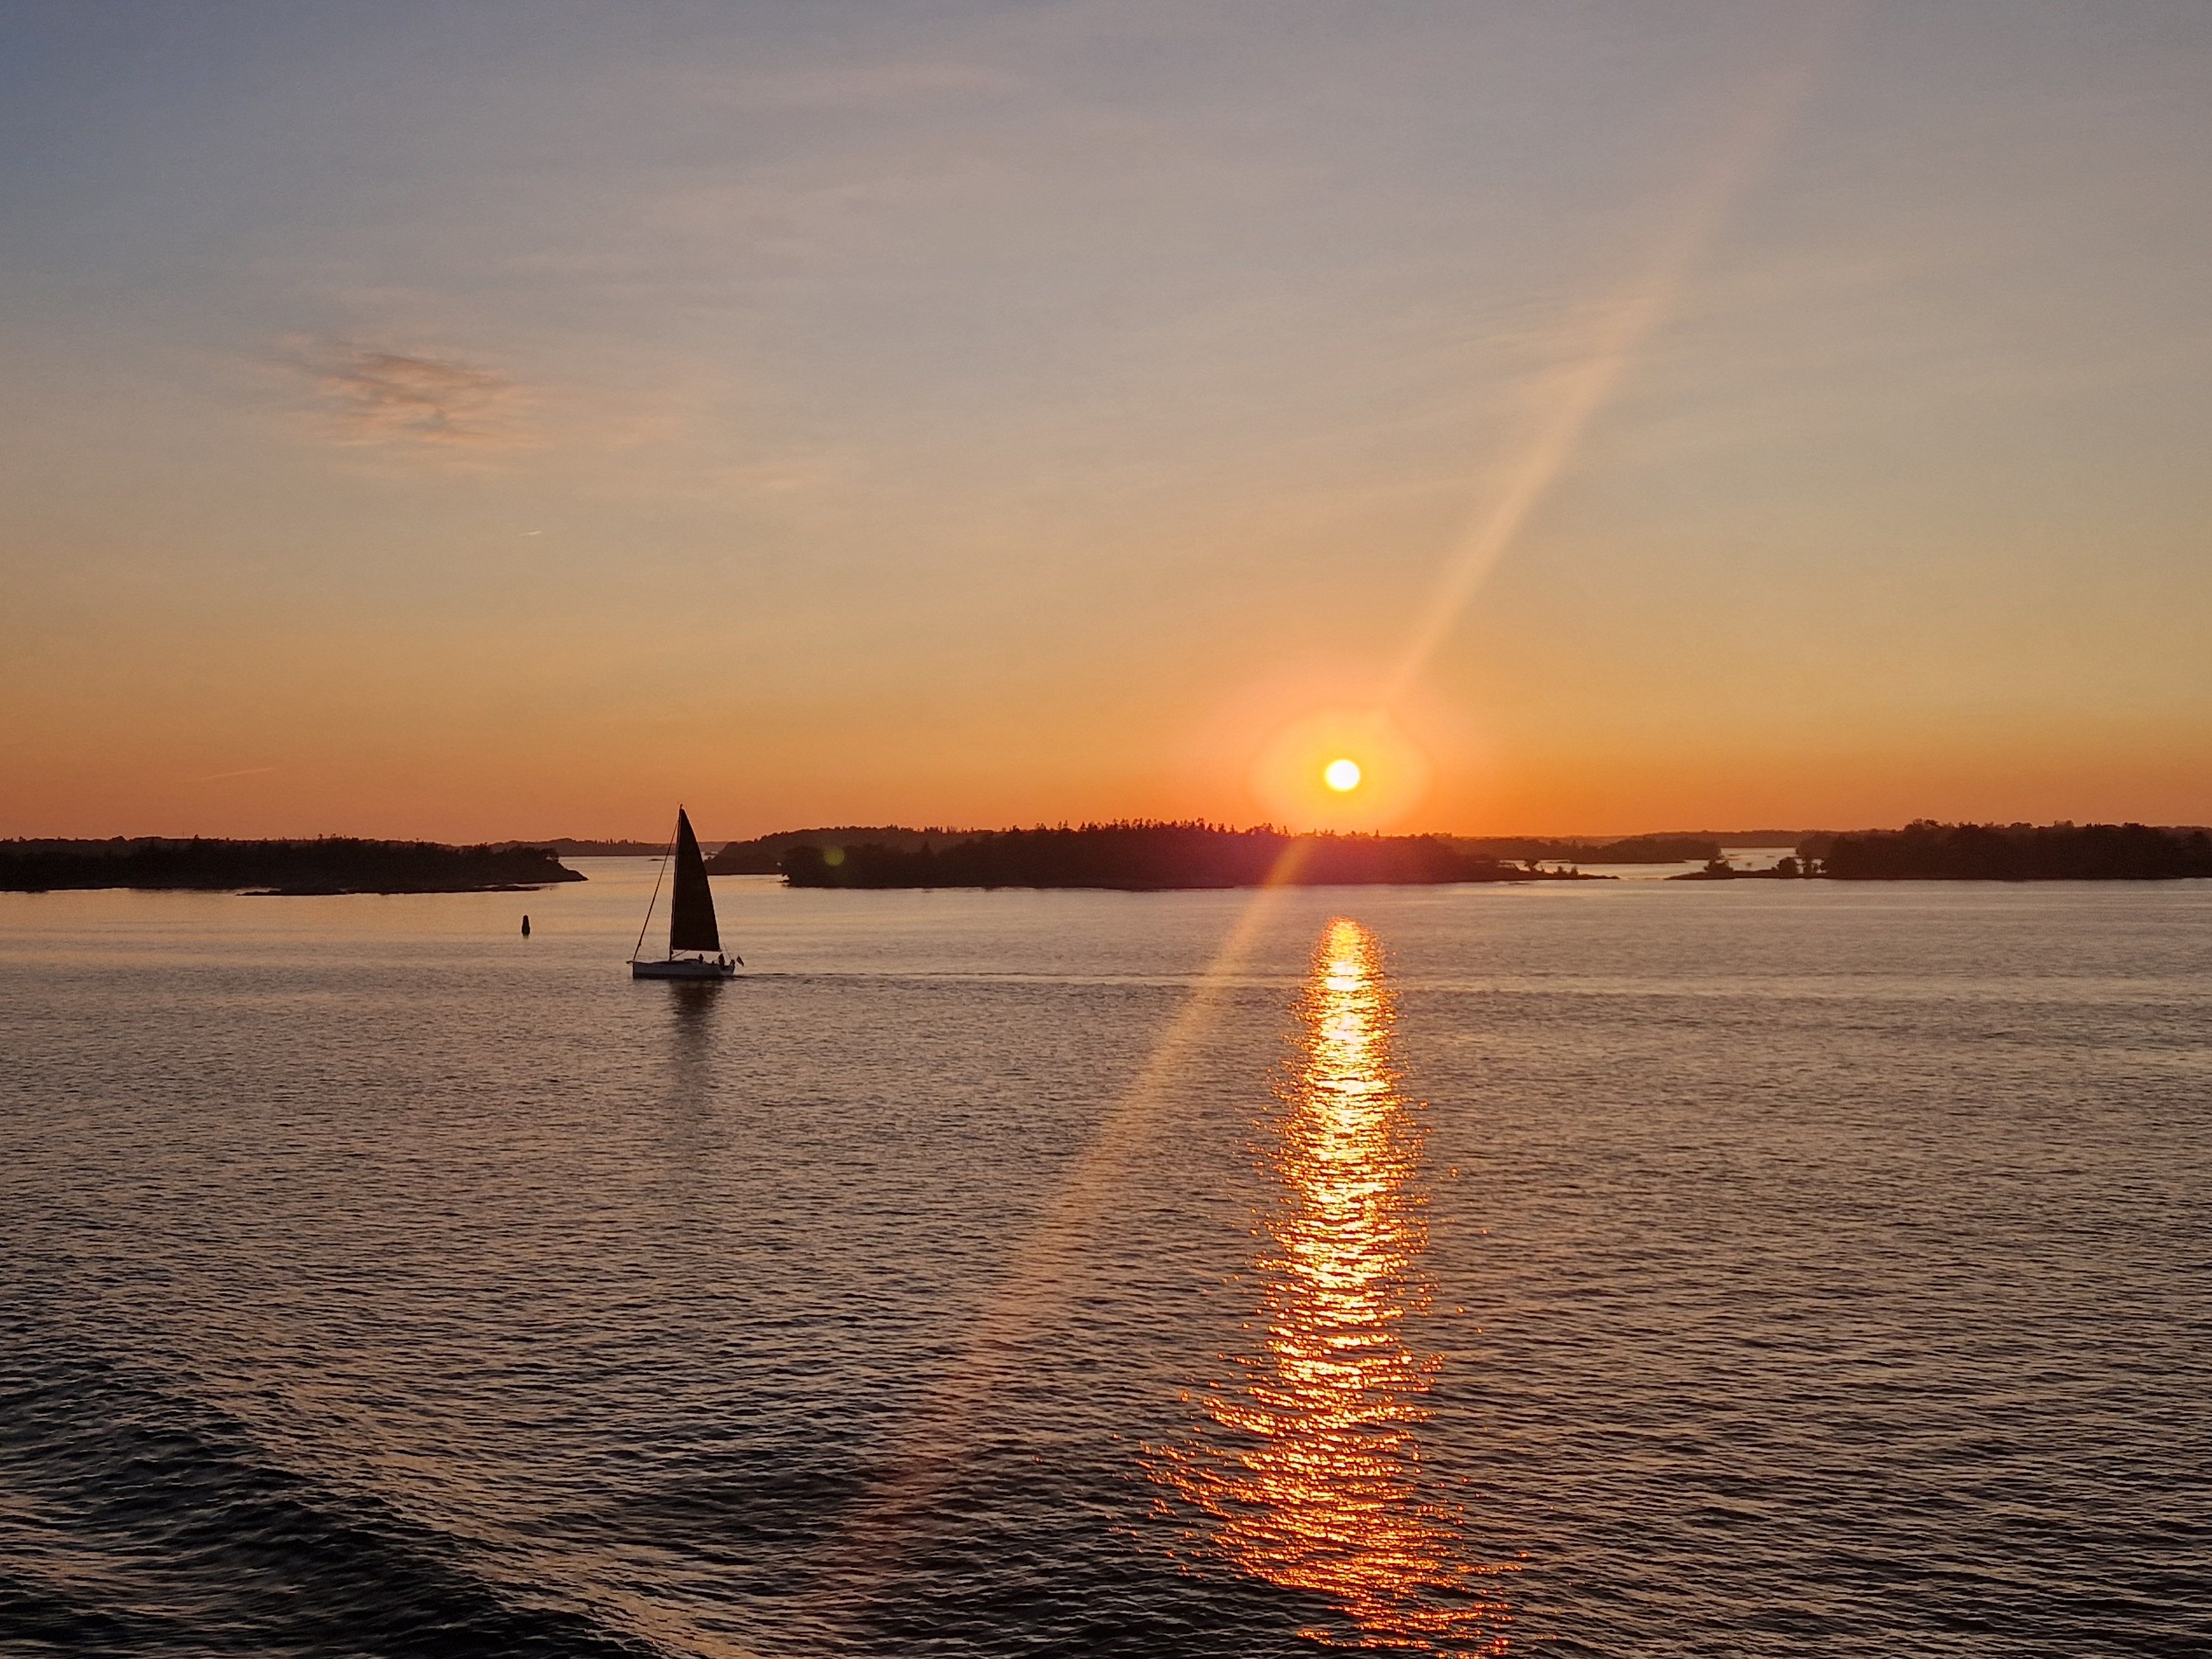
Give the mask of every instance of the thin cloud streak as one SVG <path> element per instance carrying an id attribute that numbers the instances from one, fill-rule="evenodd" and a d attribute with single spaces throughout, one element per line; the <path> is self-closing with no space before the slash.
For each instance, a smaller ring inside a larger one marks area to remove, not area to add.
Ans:
<path id="1" fill-rule="evenodd" d="M 704 70 L 690 71 L 680 82 L 690 94 L 738 108 L 863 112 L 907 108 L 916 104 L 994 97 L 1024 88 L 1024 77 L 995 64 L 951 59 L 890 61 L 820 69 L 806 73 L 753 71 L 731 76 Z"/>

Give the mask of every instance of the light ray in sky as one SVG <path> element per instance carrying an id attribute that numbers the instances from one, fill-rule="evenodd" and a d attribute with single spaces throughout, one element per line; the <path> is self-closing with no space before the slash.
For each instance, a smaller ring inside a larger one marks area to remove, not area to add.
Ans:
<path id="1" fill-rule="evenodd" d="M 1431 592 L 1389 678 L 1381 702 L 1385 708 L 1402 703 L 1486 580 L 1574 459 L 1592 421 L 1611 399 L 1641 350 L 1674 310 L 1699 259 L 1769 159 L 1807 94 L 1841 13 L 1829 13 L 1815 39 L 1753 87 L 1707 164 L 1692 178 L 1637 276 L 1595 311 L 1502 471 L 1488 501 L 1478 508 L 1445 559 Z"/>

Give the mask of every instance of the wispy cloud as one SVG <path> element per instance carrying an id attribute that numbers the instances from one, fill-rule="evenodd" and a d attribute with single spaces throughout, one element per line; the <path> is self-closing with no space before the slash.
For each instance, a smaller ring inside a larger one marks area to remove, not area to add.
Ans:
<path id="1" fill-rule="evenodd" d="M 352 342 L 289 341 L 283 361 L 311 380 L 319 401 L 320 425 L 339 443 L 405 449 L 494 451 L 529 447 L 536 441 L 526 416 L 531 399 L 527 390 L 495 369 L 467 361 L 381 349 Z"/>
<path id="2" fill-rule="evenodd" d="M 713 469 L 708 475 L 708 489 L 715 495 L 739 499 L 795 495 L 817 492 L 836 483 L 846 471 L 841 459 L 828 453 L 812 454 L 793 453 Z"/>
<path id="3" fill-rule="evenodd" d="M 795 70 L 787 66 L 732 75 L 711 69 L 698 69 L 678 81 L 691 95 L 745 108 L 782 110 L 823 110 L 848 112 L 898 109 L 933 102 L 984 99 L 1021 90 L 1024 78 L 997 64 L 945 59 L 885 61 Z"/>

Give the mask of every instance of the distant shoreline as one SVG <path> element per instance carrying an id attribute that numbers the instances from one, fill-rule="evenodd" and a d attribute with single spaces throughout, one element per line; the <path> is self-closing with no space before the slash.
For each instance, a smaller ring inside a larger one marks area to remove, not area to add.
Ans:
<path id="1" fill-rule="evenodd" d="M 1455 854 L 1490 865 L 1665 864 L 1717 858 L 1723 846 L 1793 846 L 1802 832 L 1792 832 L 1778 840 L 1761 839 L 1775 831 L 1741 837 L 1720 836 L 1706 832 L 1666 832 L 1622 837 L 1476 837 L 1442 835 L 1379 838 L 1383 840 L 1442 842 Z M 1044 833 L 1043 825 L 1031 830 L 970 830 L 882 825 L 827 827 L 784 831 L 725 844 L 706 861 L 709 874 L 783 874 L 785 856 L 801 848 L 828 849 L 871 846 L 908 854 L 925 850 L 940 854 L 964 844 L 1007 835 Z M 1140 823 L 1087 826 L 1083 829 L 1194 827 Z M 1291 834 L 1263 826 L 1254 831 L 1214 829 L 1218 834 Z"/>
<path id="2" fill-rule="evenodd" d="M 264 896 L 522 891 L 586 878 L 562 865 L 550 848 L 504 845 L 453 847 L 435 843 L 329 837 L 306 841 L 258 841 L 144 839 L 100 843 L 0 845 L 0 890 L 26 892 L 118 889 L 238 892 Z"/>
<path id="3" fill-rule="evenodd" d="M 1949 825 L 1923 821 L 1898 830 L 1808 836 L 1771 868 L 1735 869 L 1717 846 L 1661 836 L 1574 848 L 1581 858 L 1547 868 L 1537 857 L 1501 858 L 1467 837 L 1307 834 L 1192 823 L 1125 823 L 955 836 L 944 831 L 799 831 L 782 838 L 773 865 L 790 886 L 816 888 L 1087 888 L 1148 890 L 1291 885 L 1437 885 L 1616 878 L 1581 870 L 1578 862 L 1661 862 L 1705 855 L 1706 866 L 1671 880 L 2155 880 L 2212 878 L 2212 835 L 2203 830 L 2138 825 Z M 708 866 L 712 872 L 763 873 L 763 842 L 733 844 Z"/>
<path id="4" fill-rule="evenodd" d="M 1241 830 L 1198 823 L 1125 823 L 989 832 L 939 847 L 858 841 L 850 845 L 796 843 L 784 849 L 778 864 L 789 886 L 817 888 L 1080 888 L 1144 891 L 1245 888 L 1268 885 L 1414 885 L 1607 880 L 1614 878 L 1467 854 L 1442 836 L 1291 835 L 1268 829 Z"/>
<path id="5" fill-rule="evenodd" d="M 1139 822 L 987 831 L 859 826 L 790 831 L 726 844 L 706 864 L 710 874 L 781 874 L 789 886 L 817 888 L 1087 888 L 1139 891 L 1294 885 L 1433 885 L 1615 879 L 1580 866 L 1706 862 L 1668 880 L 2006 881 L 2164 880 L 2212 878 L 2212 832 L 2202 828 L 2117 824 L 1948 824 L 1923 820 L 1899 830 L 1806 833 L 1773 866 L 1741 869 L 1729 863 L 1718 838 L 1670 834 L 1598 840 L 1303 833 L 1188 823 Z M 332 836 L 304 841 L 153 837 L 0 842 L 0 890 L 189 890 L 286 896 L 520 891 L 586 878 L 559 860 L 564 849 L 579 857 L 657 855 L 662 848 L 627 842 L 496 842 L 470 846 Z M 1727 838 L 1736 848 L 1780 844 L 1771 839 Z"/>

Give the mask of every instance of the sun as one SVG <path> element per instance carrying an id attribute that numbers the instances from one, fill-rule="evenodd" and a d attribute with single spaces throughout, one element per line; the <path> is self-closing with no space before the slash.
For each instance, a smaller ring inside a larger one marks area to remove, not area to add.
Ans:
<path id="1" fill-rule="evenodd" d="M 1414 740 L 1385 712 L 1369 707 L 1350 705 L 1311 708 L 1277 727 L 1249 757 L 1250 798 L 1267 819 L 1297 832 L 1376 833 L 1403 822 L 1426 801 L 1435 769 Z"/>

